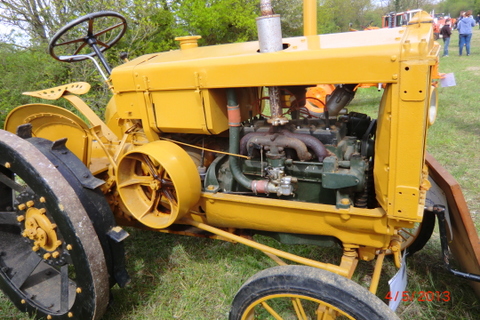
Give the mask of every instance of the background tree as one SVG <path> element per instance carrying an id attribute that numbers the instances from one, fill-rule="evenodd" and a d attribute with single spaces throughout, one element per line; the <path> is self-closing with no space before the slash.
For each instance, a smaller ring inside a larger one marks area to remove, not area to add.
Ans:
<path id="1" fill-rule="evenodd" d="M 450 14 L 451 17 L 457 18 L 461 11 L 473 10 L 475 18 L 477 13 L 480 13 L 480 1 L 476 0 L 447 0 L 440 2 L 438 8 L 438 12 L 442 12 L 446 14 Z"/>
<path id="2" fill-rule="evenodd" d="M 222 43 L 227 43 L 254 40 L 256 37 L 255 19 L 258 15 L 258 0 L 178 0 L 171 3 L 172 10 L 175 14 L 180 32 L 184 35 L 201 35 L 202 39 L 198 42 L 202 45 L 212 45 Z"/>
<path id="3" fill-rule="evenodd" d="M 105 10 L 112 10 L 120 13 L 126 17 L 128 24 L 127 32 L 122 40 L 114 47 L 106 52 L 107 58 L 113 68 L 120 63 L 119 53 L 123 51 L 128 52 L 131 59 L 146 53 L 166 51 L 178 48 L 178 44 L 174 40 L 175 36 L 201 35 L 200 45 L 210 45 L 243 41 L 257 40 L 257 35 L 255 18 L 259 16 L 259 0 L 96 0 L 82 1 L 60 0 L 0 0 L 0 25 L 18 30 L 0 37 L 0 54 L 2 54 L 2 93 L 0 108 L 4 113 L 13 107 L 31 101 L 20 92 L 41 89 L 74 81 L 86 81 L 92 84 L 91 92 L 84 97 L 93 109 L 100 113 L 106 104 L 109 95 L 98 73 L 90 61 L 79 63 L 60 63 L 52 59 L 46 54 L 48 42 L 59 29 L 74 19 L 89 13 Z M 450 13 L 455 17 L 460 10 L 470 9 L 480 11 L 480 0 L 444 0 L 437 4 L 435 0 L 383 0 L 379 1 L 363 0 L 317 0 L 318 26 L 318 33 L 346 32 L 350 23 L 357 29 L 367 26 L 371 21 L 376 26 L 381 26 L 381 16 L 391 11 L 401 11 L 419 6 L 428 11 L 436 7 L 438 12 Z M 272 0 L 275 12 L 281 14 L 283 36 L 287 37 L 303 35 L 303 23 L 302 0 Z"/>

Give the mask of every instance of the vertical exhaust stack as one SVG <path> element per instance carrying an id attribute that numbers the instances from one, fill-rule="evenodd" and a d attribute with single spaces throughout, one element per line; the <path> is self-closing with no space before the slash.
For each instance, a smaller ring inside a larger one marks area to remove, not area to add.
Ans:
<path id="1" fill-rule="evenodd" d="M 270 0 L 261 0 L 260 5 L 262 16 L 256 19 L 260 50 L 260 53 L 276 52 L 283 50 L 283 43 L 280 18 L 280 15 L 274 13 Z M 280 101 L 280 89 L 276 86 L 268 87 L 270 103 L 271 118 L 267 121 L 274 126 L 285 125 L 289 120 L 282 116 L 282 111 Z"/>
<path id="2" fill-rule="evenodd" d="M 279 51 L 283 50 L 283 44 L 281 26 L 280 15 L 274 14 L 272 6 L 270 0 L 261 0 L 260 7 L 262 16 L 257 18 L 256 21 L 260 48 L 260 52 L 262 53 Z"/>

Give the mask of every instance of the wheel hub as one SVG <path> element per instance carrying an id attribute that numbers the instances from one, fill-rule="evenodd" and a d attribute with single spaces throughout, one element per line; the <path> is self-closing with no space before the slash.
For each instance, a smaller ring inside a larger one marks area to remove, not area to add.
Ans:
<path id="1" fill-rule="evenodd" d="M 27 209 L 24 217 L 25 221 L 24 226 L 25 228 L 22 234 L 25 238 L 29 238 L 33 243 L 32 251 L 37 251 L 42 248 L 50 252 L 54 251 L 60 246 L 62 242 L 58 238 L 55 230 L 57 226 L 49 220 L 49 218 L 45 215 L 46 211 L 44 208 L 39 208 L 31 207 Z"/>

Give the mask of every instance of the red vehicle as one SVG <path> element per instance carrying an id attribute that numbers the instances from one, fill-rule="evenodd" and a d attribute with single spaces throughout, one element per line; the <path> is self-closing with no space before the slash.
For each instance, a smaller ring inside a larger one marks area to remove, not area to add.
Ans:
<path id="1" fill-rule="evenodd" d="M 416 13 L 417 13 L 423 10 L 420 9 L 416 9 L 412 10 L 408 10 L 403 12 L 392 12 L 382 17 L 382 28 L 395 27 L 406 25 Z"/>

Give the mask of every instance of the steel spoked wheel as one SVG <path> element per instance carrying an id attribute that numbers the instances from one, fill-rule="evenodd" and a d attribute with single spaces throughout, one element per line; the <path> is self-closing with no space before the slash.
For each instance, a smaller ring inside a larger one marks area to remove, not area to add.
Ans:
<path id="1" fill-rule="evenodd" d="M 199 175 L 196 166 L 186 151 L 171 142 L 163 141 L 156 141 L 138 148 L 128 153 L 122 158 L 118 167 L 117 184 L 118 191 L 126 207 L 141 223 L 153 228 L 166 228 L 183 216 L 199 200 L 201 187 Z"/>
<path id="2" fill-rule="evenodd" d="M 249 320 L 260 319 L 264 320 L 273 319 L 277 320 L 298 319 L 304 320 L 309 319 L 362 319 L 366 320 L 383 319 L 398 319 L 394 312 L 377 297 L 364 288 L 350 280 L 324 270 L 303 266 L 279 266 L 262 271 L 248 280 L 240 289 L 234 299 L 230 314 L 230 320 Z"/>
<path id="3" fill-rule="evenodd" d="M 104 313 L 109 300 L 109 281 L 107 268 L 102 248 L 94 229 L 86 212 L 73 189 L 56 168 L 45 156 L 30 143 L 8 132 L 0 130 L 0 190 L 1 194 L 0 209 L 0 286 L 4 292 L 20 310 L 34 314 L 39 318 L 54 319 L 99 319 Z"/>

